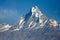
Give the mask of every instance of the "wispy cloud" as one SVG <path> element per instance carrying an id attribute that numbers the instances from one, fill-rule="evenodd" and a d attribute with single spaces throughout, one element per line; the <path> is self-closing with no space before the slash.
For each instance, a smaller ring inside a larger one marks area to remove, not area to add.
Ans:
<path id="1" fill-rule="evenodd" d="M 17 9 L 0 9 L 0 20 L 6 21 L 15 20 L 19 17 L 18 14 L 18 13 Z"/>
<path id="2" fill-rule="evenodd" d="M 0 17 L 4 17 L 8 16 L 9 17 L 17 17 L 17 10 L 11 9 L 0 9 Z"/>

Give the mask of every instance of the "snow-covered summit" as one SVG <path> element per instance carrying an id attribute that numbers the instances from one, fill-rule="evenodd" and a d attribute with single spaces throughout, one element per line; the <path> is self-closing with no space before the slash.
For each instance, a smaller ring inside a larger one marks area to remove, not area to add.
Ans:
<path id="1" fill-rule="evenodd" d="M 33 16 L 35 14 L 36 17 L 38 17 L 40 13 L 40 16 L 43 15 L 37 6 L 33 7 L 32 8 L 32 12 L 31 10 Z"/>
<path id="2" fill-rule="evenodd" d="M 32 8 L 29 13 L 25 15 L 24 17 L 22 16 L 18 22 L 18 24 L 16 25 L 16 29 L 22 30 L 21 29 L 27 29 L 30 30 L 32 29 L 35 30 L 36 29 L 44 28 L 44 26 L 46 26 L 47 25 L 48 26 L 48 25 L 52 27 L 57 27 L 58 25 L 57 21 L 55 21 L 55 20 L 51 19 L 48 18 L 48 17 L 46 17 L 39 9 L 37 6 L 33 7 Z M 49 24 L 47 25 L 47 24 Z M 16 30 L 14 29 L 16 31 Z"/>
<path id="3" fill-rule="evenodd" d="M 52 19 L 50 19 L 43 14 L 36 5 L 35 7 L 32 7 L 30 11 L 30 12 L 23 16 L 17 21 L 19 22 L 15 24 L 17 25 L 13 25 L 12 27 L 8 25 L 4 25 L 6 26 L 2 27 L 2 30 L 5 30 L 6 28 L 6 32 L 8 30 L 14 31 L 18 31 L 22 29 L 33 30 L 42 29 L 40 28 L 45 28 L 45 26 L 48 27 L 46 26 L 51 27 L 55 27 L 55 28 L 59 25 L 58 22 Z M 0 29 L 1 31 L 1 27 Z"/>

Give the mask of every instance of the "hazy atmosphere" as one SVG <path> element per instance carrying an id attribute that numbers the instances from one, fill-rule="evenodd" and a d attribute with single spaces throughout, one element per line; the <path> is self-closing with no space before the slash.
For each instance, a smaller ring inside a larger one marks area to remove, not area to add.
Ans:
<path id="1" fill-rule="evenodd" d="M 0 40 L 60 40 L 60 0 L 0 0 Z"/>

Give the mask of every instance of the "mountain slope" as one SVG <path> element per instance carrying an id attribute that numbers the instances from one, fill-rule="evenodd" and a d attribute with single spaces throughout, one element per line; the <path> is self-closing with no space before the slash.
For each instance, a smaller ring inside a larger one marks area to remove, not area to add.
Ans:
<path id="1" fill-rule="evenodd" d="M 6 29 L 8 29 L 8 30 L 0 32 L 0 40 L 60 40 L 60 24 L 56 21 L 54 19 L 50 19 L 44 15 L 42 13 L 36 5 L 34 8 L 33 6 L 29 13 L 21 17 L 17 24 L 14 25 Z M 3 27 L 4 27 L 4 26 L 3 25 Z"/>
<path id="2" fill-rule="evenodd" d="M 34 7 L 33 6 L 29 13 L 24 16 L 22 16 L 16 25 L 16 30 L 14 31 L 24 29 L 32 30 L 30 29 L 34 29 L 33 30 L 37 29 L 44 28 L 44 27 L 46 24 L 49 25 L 50 28 L 50 26 L 55 28 L 56 27 L 59 25 L 58 22 L 52 19 L 50 19 L 41 13 L 41 12 L 37 6 Z M 14 25 L 14 27 L 15 27 L 15 26 Z"/>

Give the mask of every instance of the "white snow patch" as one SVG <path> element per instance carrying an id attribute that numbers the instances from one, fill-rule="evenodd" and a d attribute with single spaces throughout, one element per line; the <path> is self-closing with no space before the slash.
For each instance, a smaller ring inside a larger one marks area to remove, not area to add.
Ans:
<path id="1" fill-rule="evenodd" d="M 35 27 L 37 23 L 33 23 L 35 24 L 31 27 L 30 26 L 30 30 Z"/>
<path id="2" fill-rule="evenodd" d="M 8 25 L 4 25 L 0 28 L 0 32 L 3 32 L 9 30 L 10 27 L 11 29 L 11 26 L 7 24 Z"/>
<path id="3" fill-rule="evenodd" d="M 33 21 L 31 21 L 31 24 L 30 22 L 29 27 L 32 25 Z"/>
<path id="4" fill-rule="evenodd" d="M 54 26 L 55 27 L 59 24 L 54 20 L 52 19 L 48 20 L 50 21 L 50 25 Z"/>
<path id="5" fill-rule="evenodd" d="M 35 16 L 38 17 L 39 15 L 40 14 L 36 13 Z"/>
<path id="6" fill-rule="evenodd" d="M 19 23 L 20 24 L 25 20 L 23 19 L 21 19 Z"/>

